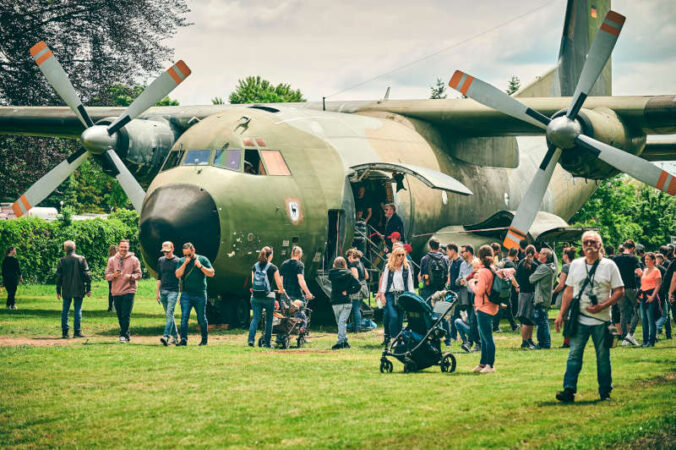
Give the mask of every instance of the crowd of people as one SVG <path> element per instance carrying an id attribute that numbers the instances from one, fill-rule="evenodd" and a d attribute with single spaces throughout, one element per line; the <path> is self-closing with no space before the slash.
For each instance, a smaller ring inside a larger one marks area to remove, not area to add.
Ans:
<path id="1" fill-rule="evenodd" d="M 554 324 L 557 331 L 564 330 L 563 347 L 570 348 L 563 388 L 556 396 L 560 401 L 573 401 L 584 348 L 591 336 L 596 350 L 600 398 L 609 398 L 612 387 L 609 350 L 617 338 L 624 345 L 640 345 L 634 334 L 638 323 L 642 323 L 641 347 L 653 347 L 663 332 L 666 339 L 671 339 L 671 315 L 676 320 L 674 308 L 676 285 L 674 245 L 661 246 L 658 252 L 646 252 L 643 247 L 628 239 L 617 249 L 603 244 L 599 234 L 589 230 L 582 237 L 580 258 L 576 246 L 563 245 L 560 273 L 556 253 L 546 246 L 537 247 L 523 240 L 518 247 L 504 252 L 500 244 L 483 245 L 477 250 L 470 244 L 461 245 L 451 242 L 443 245 L 434 237 L 428 241 L 429 252 L 416 264 L 412 261 L 410 245 L 405 244 L 399 230 L 382 236 L 386 260 L 373 298 L 383 310 L 384 346 L 401 332 L 406 315 L 398 306 L 398 298 L 405 292 L 418 293 L 424 300 L 441 290 L 452 291 L 457 299 L 452 315 L 443 324 L 446 346 L 457 340 L 465 352 L 481 352 L 480 362 L 473 370 L 478 373 L 495 373 L 496 349 L 492 333 L 501 333 L 500 322 L 506 318 L 513 332 L 520 331 L 522 350 L 544 350 L 552 348 L 548 313 L 553 306 L 560 309 Z M 216 275 L 212 263 L 189 242 L 182 245 L 182 257 L 175 255 L 173 242 L 163 242 L 158 262 L 156 300 L 164 308 L 166 321 L 160 341 L 164 345 L 186 346 L 188 341 L 188 319 L 194 307 L 201 334 L 200 345 L 208 345 L 208 326 L 206 316 L 207 278 Z M 313 296 L 305 280 L 302 248 L 296 246 L 279 268 L 273 262 L 274 253 L 271 247 L 262 247 L 251 272 L 251 307 L 253 311 L 247 342 L 253 347 L 259 324 L 265 314 L 261 346 L 271 347 L 273 317 L 282 302 L 292 304 L 299 315 Z M 368 286 L 369 272 L 362 261 L 363 252 L 351 247 L 344 256 L 336 257 L 327 275 L 332 287 L 330 301 L 339 331 L 334 350 L 349 348 L 347 325 L 351 318 L 356 332 L 360 331 L 362 306 L 371 296 Z M 124 239 L 111 249 L 104 277 L 109 281 L 109 308 L 117 313 L 120 343 L 130 342 L 130 324 L 137 284 L 142 276 L 140 262 L 129 248 L 129 241 Z M 75 242 L 68 240 L 63 245 L 65 255 L 58 261 L 56 273 L 56 296 L 62 303 L 61 327 L 63 338 L 69 338 L 69 310 L 73 307 L 73 338 L 85 337 L 82 330 L 82 304 L 84 297 L 91 295 L 91 274 L 85 257 L 77 254 Z M 2 274 L 7 296 L 7 308 L 16 309 L 15 294 L 22 276 L 15 248 L 9 247 L 2 264 Z M 174 311 L 178 302 L 181 309 L 180 329 L 175 323 Z M 386 205 L 385 214 L 389 220 L 396 215 L 393 205 Z M 495 292 L 499 289 L 505 294 L 497 302 Z"/>

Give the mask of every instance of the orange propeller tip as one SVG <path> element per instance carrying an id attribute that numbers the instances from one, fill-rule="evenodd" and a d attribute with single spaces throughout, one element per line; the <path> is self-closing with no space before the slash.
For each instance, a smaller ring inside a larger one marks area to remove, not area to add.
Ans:
<path id="1" fill-rule="evenodd" d="M 449 86 L 455 89 L 457 89 L 458 86 L 460 81 L 464 74 L 465 73 L 459 70 L 456 70 L 451 78 L 449 82 Z"/>
<path id="2" fill-rule="evenodd" d="M 30 52 L 32 56 L 35 56 L 47 47 L 47 45 L 44 41 L 40 41 L 32 47 L 31 46 Z"/>
<path id="3" fill-rule="evenodd" d="M 606 18 L 618 24 L 619 25 L 623 25 L 626 19 L 626 17 L 612 10 L 611 10 L 606 14 Z"/>
<path id="4" fill-rule="evenodd" d="M 179 60 L 175 65 L 181 72 L 184 76 L 185 77 L 190 76 L 191 72 L 190 68 L 187 66 L 183 60 Z"/>

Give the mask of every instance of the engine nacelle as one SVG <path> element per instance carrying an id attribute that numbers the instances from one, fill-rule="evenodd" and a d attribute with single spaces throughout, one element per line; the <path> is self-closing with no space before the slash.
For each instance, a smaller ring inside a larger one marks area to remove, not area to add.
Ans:
<path id="1" fill-rule="evenodd" d="M 162 118 L 154 118 L 150 120 L 134 119 L 118 131 L 117 143 L 115 150 L 130 171 L 141 184 L 148 184 L 160 170 L 161 166 L 177 137 L 169 122 Z M 104 118 L 96 124 L 101 125 L 108 125 L 116 118 Z M 109 170 L 104 162 L 104 171 Z"/>
<path id="2" fill-rule="evenodd" d="M 645 149 L 646 137 L 640 130 L 635 132 L 627 127 L 613 110 L 606 108 L 597 108 L 592 110 L 586 109 L 581 110 L 578 117 L 582 127 L 583 133 L 595 139 L 631 153 L 638 156 Z M 595 157 L 584 148 L 575 147 L 563 150 L 559 163 L 564 169 L 575 176 L 590 179 L 605 179 L 620 172 L 611 166 Z"/>

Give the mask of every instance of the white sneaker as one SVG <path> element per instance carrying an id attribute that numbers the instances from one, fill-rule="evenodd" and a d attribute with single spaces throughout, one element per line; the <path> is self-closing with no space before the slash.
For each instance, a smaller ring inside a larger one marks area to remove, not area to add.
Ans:
<path id="1" fill-rule="evenodd" d="M 479 373 L 485 368 L 489 366 L 485 366 L 477 365 L 472 371 L 475 373 Z"/>
<path id="2" fill-rule="evenodd" d="M 176 337 L 172 337 L 169 343 L 170 345 L 174 345 L 178 343 L 178 339 Z"/>
<path id="3" fill-rule="evenodd" d="M 486 365 L 479 373 L 483 374 L 490 373 L 494 373 L 495 371 L 495 369 L 489 365 Z"/>
<path id="4" fill-rule="evenodd" d="M 120 336 L 119 338 L 119 342 L 124 344 L 125 343 L 127 342 L 126 338 L 124 336 Z"/>
<path id="5" fill-rule="evenodd" d="M 624 339 L 628 341 L 635 346 L 638 346 L 639 344 L 636 340 L 633 335 L 629 334 L 628 333 Z"/>
<path id="6" fill-rule="evenodd" d="M 623 340 L 621 345 L 624 347 L 631 345 L 631 344 L 626 338 Z"/>

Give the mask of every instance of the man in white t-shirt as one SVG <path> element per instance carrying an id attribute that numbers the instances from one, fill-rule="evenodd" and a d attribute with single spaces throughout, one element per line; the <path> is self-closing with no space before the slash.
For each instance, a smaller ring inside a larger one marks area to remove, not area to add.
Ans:
<path id="1" fill-rule="evenodd" d="M 599 251 L 603 248 L 601 236 L 596 231 L 586 231 L 582 237 L 582 248 L 585 256 L 574 260 L 570 265 L 560 311 L 555 321 L 556 332 L 560 331 L 565 316 L 573 299 L 577 297 L 584 284 L 586 285 L 580 298 L 577 330 L 570 340 L 570 349 L 563 385 L 564 390 L 557 392 L 556 397 L 561 402 L 573 402 L 577 387 L 578 376 L 581 369 L 584 349 L 590 336 L 593 341 L 596 353 L 600 400 L 609 400 L 612 389 L 612 379 L 609 347 L 606 340 L 611 317 L 610 307 L 624 295 L 624 285 L 618 268 L 612 260 L 600 256 Z M 590 282 L 584 282 L 588 278 Z"/>

